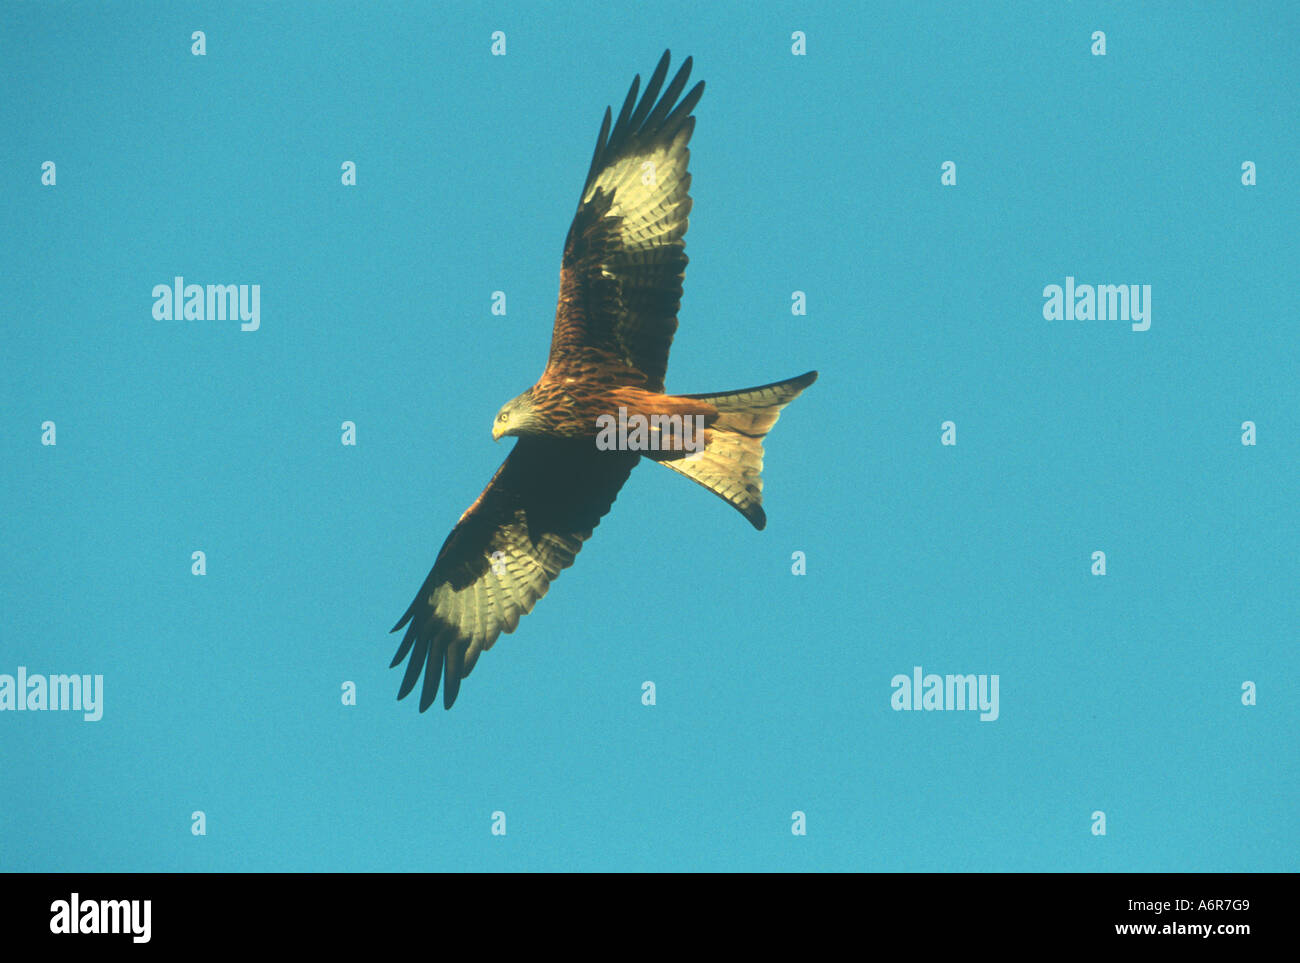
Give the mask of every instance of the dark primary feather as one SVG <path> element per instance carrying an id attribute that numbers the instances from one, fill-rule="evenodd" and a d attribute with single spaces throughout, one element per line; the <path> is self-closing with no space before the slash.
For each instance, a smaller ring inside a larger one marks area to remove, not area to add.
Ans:
<path id="1" fill-rule="evenodd" d="M 639 456 L 636 452 L 601 452 L 589 441 L 568 441 L 523 437 L 448 537 L 420 591 L 393 631 L 408 626 L 391 666 L 410 656 L 397 698 L 408 696 L 424 673 L 419 708 L 424 711 L 435 701 L 441 678 L 446 709 L 452 707 L 462 679 L 470 673 L 479 655 L 504 632 L 512 632 L 563 568 L 567 568 L 613 502 Z M 499 551 L 495 570 L 492 556 Z"/>
<path id="2" fill-rule="evenodd" d="M 639 76 L 634 80 L 612 129 L 607 108 L 575 217 L 566 238 L 559 300 L 546 376 L 560 381 L 579 370 L 598 370 L 601 380 L 662 391 L 669 351 L 676 328 L 685 266 L 684 240 L 691 206 L 688 144 L 695 123 L 691 113 L 704 91 L 701 81 L 678 102 L 689 76 L 692 61 L 688 57 L 660 97 L 670 57 L 666 51 L 637 103 Z"/>

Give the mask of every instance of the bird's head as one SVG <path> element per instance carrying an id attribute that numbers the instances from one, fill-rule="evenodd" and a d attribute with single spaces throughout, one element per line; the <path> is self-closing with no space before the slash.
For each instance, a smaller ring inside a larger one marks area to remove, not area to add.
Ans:
<path id="1" fill-rule="evenodd" d="M 495 417 L 492 432 L 495 441 L 504 436 L 517 436 L 529 433 L 535 421 L 535 412 L 530 389 L 503 405 Z"/>

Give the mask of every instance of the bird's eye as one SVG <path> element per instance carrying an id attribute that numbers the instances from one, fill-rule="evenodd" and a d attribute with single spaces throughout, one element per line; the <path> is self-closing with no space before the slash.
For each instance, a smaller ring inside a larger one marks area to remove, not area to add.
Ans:
<path id="1" fill-rule="evenodd" d="M 509 416 L 507 412 L 503 412 L 499 414 L 498 421 L 503 423 L 507 421 Z"/>

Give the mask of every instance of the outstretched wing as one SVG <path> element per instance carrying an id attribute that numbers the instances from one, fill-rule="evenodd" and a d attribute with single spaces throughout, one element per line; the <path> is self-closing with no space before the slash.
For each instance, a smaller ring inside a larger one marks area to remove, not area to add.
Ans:
<path id="1" fill-rule="evenodd" d="M 522 437 L 483 492 L 451 531 L 419 593 L 393 631 L 408 627 L 391 665 L 410 657 L 397 698 L 406 697 L 424 671 L 419 710 L 423 713 L 435 700 L 442 677 L 445 708 L 454 704 L 462 679 L 470 673 L 480 653 L 491 646 L 502 632 L 512 632 L 561 571 L 572 563 L 581 546 L 608 511 L 640 455 L 634 452 L 599 451 L 588 441 L 565 441 Z"/>
<path id="2" fill-rule="evenodd" d="M 704 91 L 701 81 L 678 103 L 693 63 L 687 58 L 660 98 L 659 93 L 668 69 L 669 54 L 666 50 L 637 104 L 638 74 L 611 130 L 611 111 L 607 108 L 578 209 L 566 239 L 557 312 L 545 378 L 587 380 L 599 371 L 601 379 L 662 392 L 671 341 L 676 330 L 685 266 L 684 240 L 691 205 L 688 143 L 695 123 L 691 113 Z"/>

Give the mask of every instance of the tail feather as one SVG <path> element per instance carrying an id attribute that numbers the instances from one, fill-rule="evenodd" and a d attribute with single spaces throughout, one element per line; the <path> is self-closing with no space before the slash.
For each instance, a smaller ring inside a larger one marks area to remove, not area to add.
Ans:
<path id="1" fill-rule="evenodd" d="M 684 396 L 708 402 L 718 410 L 717 418 L 706 431 L 704 450 L 683 458 L 658 462 L 699 483 L 731 504 L 759 530 L 765 528 L 766 518 L 762 505 L 763 439 L 775 424 L 782 409 L 817 379 L 817 371 L 812 371 L 795 378 L 757 387 L 728 392 Z"/>

